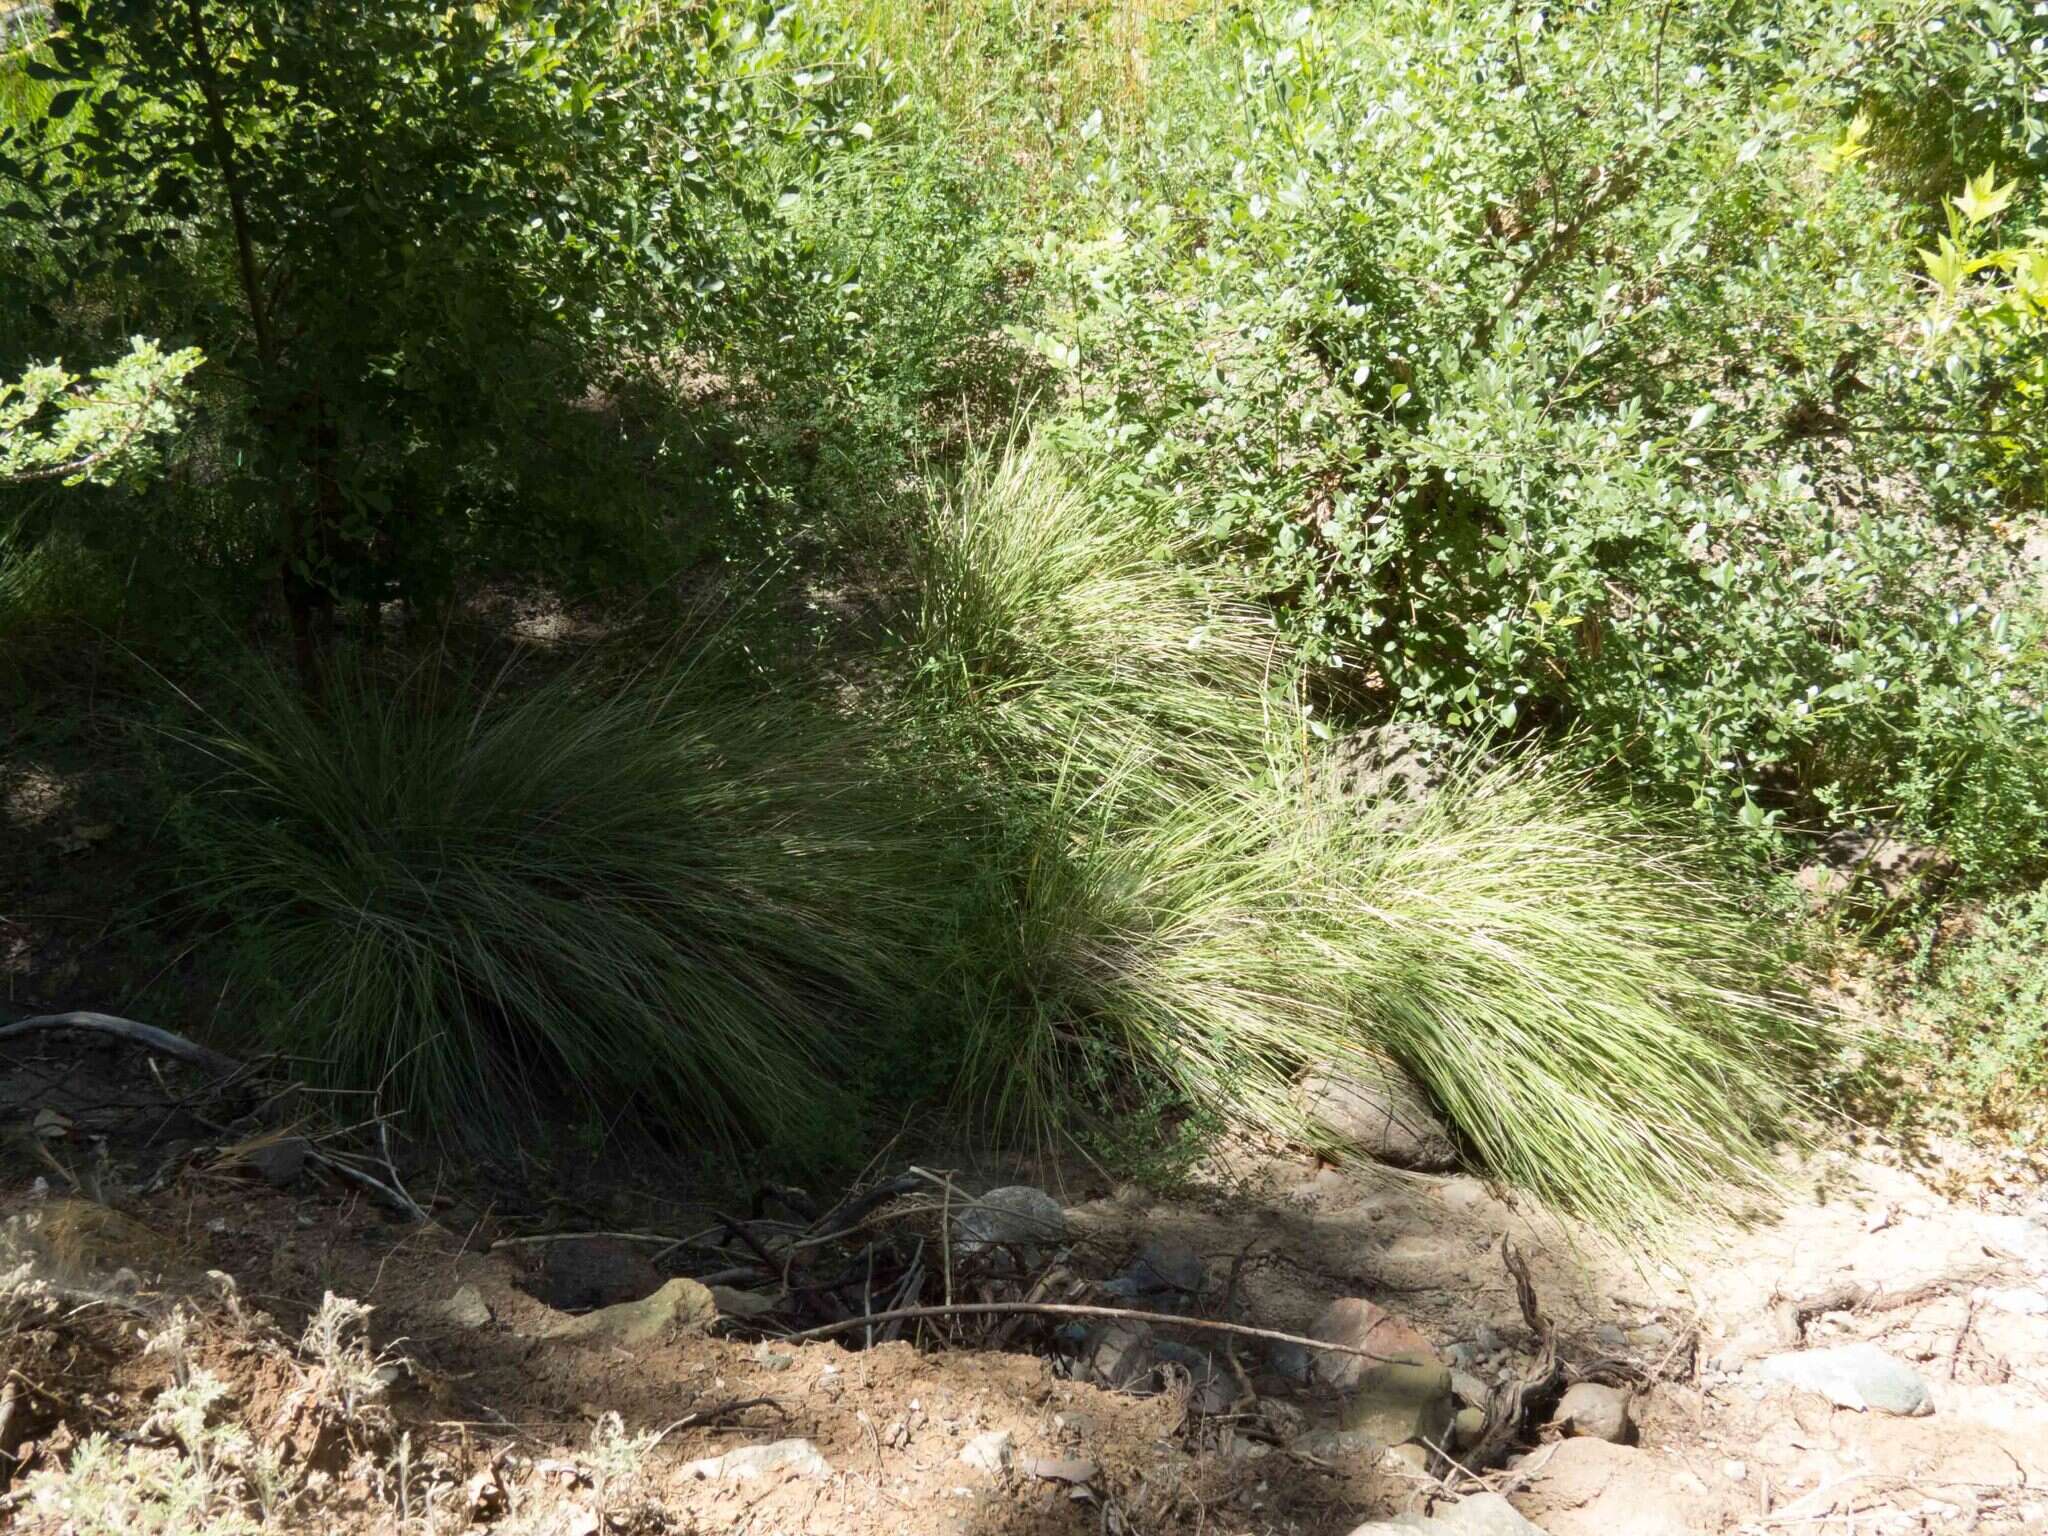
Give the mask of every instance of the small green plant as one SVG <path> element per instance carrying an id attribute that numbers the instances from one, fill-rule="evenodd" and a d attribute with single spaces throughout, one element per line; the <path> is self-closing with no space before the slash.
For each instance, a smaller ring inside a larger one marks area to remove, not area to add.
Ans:
<path id="1" fill-rule="evenodd" d="M 1934 972 L 1905 1004 L 1895 1054 L 1922 1079 L 1930 1095 L 1974 1122 L 1996 1127 L 2019 1141 L 2038 1145 L 2048 1130 L 2048 980 L 2048 889 L 1995 901 L 1977 918 L 1973 932 L 1945 953 L 1937 950 Z"/>

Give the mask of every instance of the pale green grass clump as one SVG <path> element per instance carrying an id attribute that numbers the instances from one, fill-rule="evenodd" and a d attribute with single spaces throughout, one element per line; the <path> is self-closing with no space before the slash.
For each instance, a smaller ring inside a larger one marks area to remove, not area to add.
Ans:
<path id="1" fill-rule="evenodd" d="M 192 894 L 233 921 L 245 973 L 269 985 L 243 1001 L 265 1038 L 307 1058 L 332 1081 L 382 1090 L 385 1106 L 419 1109 L 445 1130 L 507 1133 L 547 1110 L 588 1111 L 607 1126 L 631 1117 L 686 1128 L 693 1140 L 796 1133 L 834 1101 L 832 1063 L 862 1016 L 901 997 L 906 966 L 939 929 L 938 888 L 923 868 L 928 837 L 894 795 L 875 786 L 872 737 L 836 714 L 763 684 L 671 660 L 617 685 L 577 670 L 538 682 L 420 671 L 396 681 L 342 668 L 316 704 L 278 676 L 263 674 L 227 722 L 193 738 L 219 772 L 194 804 L 187 842 L 211 869 Z"/>
<path id="2" fill-rule="evenodd" d="M 1662 839 L 1574 775 L 1526 755 L 1495 767 L 1468 766 L 1419 806 L 1379 805 L 1330 819 L 1305 851 L 1322 875 L 1320 900 L 1302 935 L 1345 989 L 1357 1030 L 1427 1088 L 1478 1163 L 1562 1206 L 1625 1225 L 1643 1225 L 1771 1183 L 1770 1145 L 1799 1106 L 1790 1071 L 1821 1035 L 1816 1019 L 1768 974 L 1769 944 Z"/>
<path id="3" fill-rule="evenodd" d="M 934 499 L 917 555 L 911 657 L 955 721 L 1012 787 L 1100 790 L 1114 782 L 1125 801 L 1151 806 L 1187 787 L 1242 775 L 1263 762 L 1272 730 L 1276 687 L 1286 681 L 1271 616 L 1240 595 L 1203 580 L 1178 546 L 1089 482 L 1072 479 L 1046 445 L 1026 440 L 971 464 L 952 494 Z"/>
<path id="4" fill-rule="evenodd" d="M 1526 754 L 1492 768 L 1466 763 L 1421 804 L 1360 802 L 1327 793 L 1255 610 L 1195 577 L 1183 550 L 1157 549 L 1035 446 L 977 467 L 935 518 L 916 635 L 946 710 L 964 721 L 998 783 L 990 798 L 1009 815 L 962 968 L 964 1091 L 985 1124 L 1051 1135 L 1078 1106 L 1113 1110 L 1157 1089 L 1269 1131 L 1305 1134 L 1291 1088 L 1305 1067 L 1332 1063 L 1365 1074 L 1399 1065 L 1425 1086 L 1476 1162 L 1566 1208 L 1640 1228 L 1770 1181 L 1769 1145 L 1795 1106 L 1786 1065 L 1814 1026 L 1765 984 L 1755 934 L 1660 838 L 1587 785 Z"/>

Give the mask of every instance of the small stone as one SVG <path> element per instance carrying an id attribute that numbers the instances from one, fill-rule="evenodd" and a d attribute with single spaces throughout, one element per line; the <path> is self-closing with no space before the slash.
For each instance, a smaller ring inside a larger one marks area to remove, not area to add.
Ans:
<path id="1" fill-rule="evenodd" d="M 1618 1353 L 1627 1347 L 1629 1342 L 1628 1335 L 1619 1327 L 1611 1323 L 1604 1323 L 1597 1326 L 1594 1331 L 1594 1338 L 1599 1347 L 1611 1353 Z"/>
<path id="2" fill-rule="evenodd" d="M 717 1320 L 717 1308 L 709 1290 L 697 1281 L 680 1277 L 668 1281 L 649 1297 L 596 1310 L 581 1317 L 567 1319 L 549 1331 L 550 1337 L 587 1342 L 601 1342 L 627 1346 L 648 1346 L 679 1335 L 704 1332 Z"/>
<path id="3" fill-rule="evenodd" d="M 959 1460 L 973 1469 L 991 1473 L 998 1473 L 1008 1468 L 1012 1460 L 1014 1437 L 1009 1431 L 989 1431 L 971 1439 L 960 1453 Z"/>
<path id="4" fill-rule="evenodd" d="M 1342 1431 L 1362 1432 L 1382 1446 L 1420 1439 L 1440 1444 L 1451 1425 L 1454 1412 L 1451 1371 L 1438 1360 L 1428 1341 L 1412 1327 L 1370 1301 L 1346 1297 L 1330 1304 L 1310 1332 L 1315 1339 L 1367 1351 L 1371 1356 L 1320 1351 L 1315 1358 L 1316 1380 L 1344 1394 L 1339 1426 Z"/>
<path id="5" fill-rule="evenodd" d="M 1392 1065 L 1375 1079 L 1326 1065 L 1308 1072 L 1297 1088 L 1297 1103 L 1304 1117 L 1333 1141 L 1374 1160 L 1394 1166 L 1425 1171 L 1444 1171 L 1456 1166 L 1457 1150 L 1422 1090 Z"/>
<path id="6" fill-rule="evenodd" d="M 1459 1410 L 1454 1419 L 1452 1429 L 1452 1439 L 1454 1448 L 1461 1451 L 1468 1449 L 1479 1441 L 1484 1432 L 1487 1419 L 1485 1409 L 1477 1406 L 1467 1406 Z"/>
<path id="7" fill-rule="evenodd" d="M 1506 1346 L 1506 1342 L 1497 1330 L 1486 1324 L 1480 1324 L 1475 1331 L 1474 1344 L 1482 1356 L 1490 1356 L 1501 1352 Z"/>
<path id="8" fill-rule="evenodd" d="M 1857 1411 L 1874 1410 L 1902 1416 L 1920 1416 L 1934 1412 L 1930 1392 L 1919 1374 L 1872 1344 L 1858 1343 L 1772 1356 L 1757 1367 L 1763 1380 L 1817 1393 L 1837 1406 Z"/>
<path id="9" fill-rule="evenodd" d="M 1067 1236 L 1066 1212 L 1052 1196 L 1034 1186 L 1006 1186 L 988 1192 L 954 1219 L 956 1251 L 961 1257 L 973 1257 L 997 1246 L 1018 1248 L 1027 1268 L 1039 1261 L 1038 1244 L 1056 1244 Z"/>
<path id="10" fill-rule="evenodd" d="M 1099 1385 L 1114 1390 L 1134 1390 L 1145 1384 L 1156 1364 L 1150 1327 L 1142 1323 L 1110 1322 L 1094 1330 L 1084 1354 L 1090 1378 Z"/>
<path id="11" fill-rule="evenodd" d="M 463 1328 L 480 1328 L 488 1325 L 493 1319 L 492 1310 L 474 1285 L 463 1285 L 436 1306 L 436 1314 L 446 1321 Z"/>
<path id="12" fill-rule="evenodd" d="M 832 1476 L 831 1465 L 808 1439 L 791 1439 L 737 1449 L 718 1456 L 692 1461 L 681 1468 L 683 1476 L 712 1481 L 745 1481 L 776 1474 L 821 1479 Z"/>
<path id="13" fill-rule="evenodd" d="M 1580 1382 L 1567 1389 L 1550 1422 L 1568 1437 L 1585 1436 L 1617 1444 L 1628 1444 L 1634 1437 L 1634 1426 L 1630 1408 L 1630 1395 L 1626 1390 L 1593 1382 Z"/>
<path id="14" fill-rule="evenodd" d="M 1479 1352 L 1471 1342 L 1459 1341 L 1448 1346 L 1442 1353 L 1443 1361 L 1455 1371 L 1469 1371 L 1479 1363 Z"/>
<path id="15" fill-rule="evenodd" d="M 305 1137 L 287 1136 L 263 1143 L 240 1154 L 241 1163 L 257 1174 L 274 1188 L 283 1188 L 294 1182 L 304 1170 L 311 1148 Z"/>
<path id="16" fill-rule="evenodd" d="M 1722 1472 L 1731 1482 L 1740 1483 L 1746 1481 L 1747 1475 L 1746 1464 L 1739 1460 L 1729 1460 L 1722 1464 Z"/>

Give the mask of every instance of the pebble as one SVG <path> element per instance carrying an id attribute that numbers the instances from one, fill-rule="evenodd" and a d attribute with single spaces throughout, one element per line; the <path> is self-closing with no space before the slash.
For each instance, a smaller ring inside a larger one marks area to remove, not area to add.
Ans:
<path id="1" fill-rule="evenodd" d="M 1744 1462 L 1737 1460 L 1731 1460 L 1723 1463 L 1722 1468 L 1723 1473 L 1732 1482 L 1741 1483 L 1747 1479 L 1747 1468 Z"/>
<path id="2" fill-rule="evenodd" d="M 1474 1344 L 1481 1355 L 1490 1356 L 1505 1350 L 1506 1342 L 1498 1332 L 1490 1326 L 1482 1324 L 1475 1330 Z"/>
<path id="3" fill-rule="evenodd" d="M 493 1321 L 493 1313 L 477 1288 L 472 1285 L 463 1285 L 436 1307 L 436 1313 L 443 1319 L 457 1326 L 467 1328 L 481 1328 Z"/>
<path id="4" fill-rule="evenodd" d="M 713 1481 L 743 1481 L 778 1473 L 824 1480 L 832 1475 L 832 1467 L 808 1439 L 791 1439 L 736 1449 L 718 1456 L 692 1461 L 681 1469 L 684 1476 Z"/>
<path id="5" fill-rule="evenodd" d="M 1394 1166 L 1425 1171 L 1443 1171 L 1456 1166 L 1457 1151 L 1434 1108 L 1413 1081 L 1394 1067 L 1374 1078 L 1327 1065 L 1311 1071 L 1300 1083 L 1297 1101 L 1305 1118 L 1322 1129 L 1329 1137 L 1377 1161 Z"/>
<path id="6" fill-rule="evenodd" d="M 1628 1444 L 1634 1436 L 1630 1394 L 1626 1390 L 1593 1382 L 1579 1382 L 1568 1389 L 1550 1421 L 1568 1437 L 1589 1437 L 1617 1444 Z"/>

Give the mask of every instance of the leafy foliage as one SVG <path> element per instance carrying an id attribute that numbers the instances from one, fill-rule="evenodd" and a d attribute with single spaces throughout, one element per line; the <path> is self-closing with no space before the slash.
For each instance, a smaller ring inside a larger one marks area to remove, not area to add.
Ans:
<path id="1" fill-rule="evenodd" d="M 0 482 L 55 479 L 71 485 L 137 483 L 157 466 L 161 439 L 178 426 L 186 378 L 203 360 L 196 348 L 165 355 L 155 342 L 137 337 L 128 356 L 96 370 L 85 387 L 58 362 L 29 370 L 17 382 L 0 382 Z"/>

